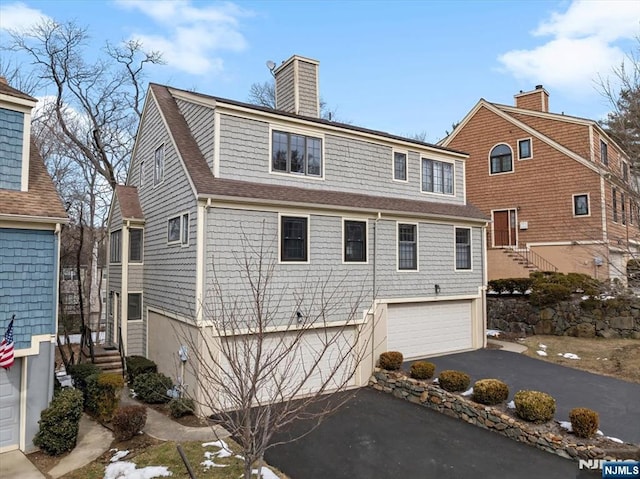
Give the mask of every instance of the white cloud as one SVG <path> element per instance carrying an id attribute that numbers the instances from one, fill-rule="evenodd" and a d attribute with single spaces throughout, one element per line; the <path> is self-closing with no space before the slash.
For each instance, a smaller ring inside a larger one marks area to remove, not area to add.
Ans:
<path id="1" fill-rule="evenodd" d="M 205 5 L 192 5 L 189 1 L 135 0 L 119 0 L 115 3 L 126 9 L 136 10 L 149 17 L 161 28 L 162 34 L 137 32 L 132 36 L 141 41 L 146 49 L 161 51 L 168 65 L 191 74 L 207 74 L 219 72 L 223 69 L 223 62 L 219 55 L 221 51 L 241 51 L 247 47 L 247 43 L 239 28 L 239 18 L 252 14 L 231 3 L 220 3 Z"/>
<path id="2" fill-rule="evenodd" d="M 37 24 L 50 18 L 39 10 L 28 7 L 25 3 L 19 2 L 13 3 L 0 3 L 0 30 L 23 32 L 27 31 Z"/>
<path id="3" fill-rule="evenodd" d="M 553 37 L 546 43 L 528 50 L 513 50 L 499 56 L 498 60 L 510 74 L 533 84 L 541 83 L 548 87 L 570 91 L 575 94 L 593 93 L 594 83 L 600 76 L 607 77 L 613 67 L 617 66 L 623 61 L 625 54 L 616 44 L 619 40 L 631 39 L 640 33 L 640 2 L 624 0 L 620 1 L 602 1 L 574 0 L 564 13 L 555 12 L 546 20 L 542 22 L 532 34 L 538 37 L 548 36 Z"/>

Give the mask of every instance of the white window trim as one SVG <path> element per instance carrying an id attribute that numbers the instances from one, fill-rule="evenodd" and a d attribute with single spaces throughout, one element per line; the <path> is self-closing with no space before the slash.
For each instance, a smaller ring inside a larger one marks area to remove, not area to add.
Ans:
<path id="1" fill-rule="evenodd" d="M 153 157 L 153 186 L 154 188 L 163 184 L 165 176 L 166 162 L 166 150 L 165 145 L 163 142 L 159 147 L 154 150 Z M 156 152 L 160 149 L 162 149 L 162 176 L 159 181 L 156 182 Z"/>
<path id="2" fill-rule="evenodd" d="M 111 231 L 109 235 L 109 264 L 118 265 L 118 264 L 122 264 L 122 255 L 123 237 L 122 228 L 118 228 L 116 229 Z M 111 261 L 112 236 L 115 233 L 119 231 L 120 233 L 120 261 Z"/>
<path id="3" fill-rule="evenodd" d="M 141 298 L 140 306 L 141 318 L 139 319 L 129 319 L 129 314 L 128 309 L 127 310 L 127 323 L 129 324 L 142 323 L 144 320 L 144 295 L 142 290 L 138 291 L 138 290 L 134 291 L 130 291 L 127 293 L 128 295 L 135 294 L 140 294 L 140 300 Z M 129 304 L 128 297 L 127 298 L 127 308 L 128 308 Z"/>
<path id="4" fill-rule="evenodd" d="M 591 215 L 591 208 L 590 193 L 579 193 L 577 194 L 573 194 L 572 197 L 572 204 L 571 206 L 574 218 L 581 218 L 590 217 Z M 575 198 L 578 196 L 586 196 L 587 200 L 588 214 L 584 215 L 580 215 L 576 214 L 575 203 Z"/>
<path id="5" fill-rule="evenodd" d="M 408 183 L 409 179 L 409 152 L 406 150 L 392 149 L 391 161 L 392 175 L 392 180 L 396 182 L 404 183 Z M 395 176 L 395 153 L 405 154 L 405 180 L 395 178 Z"/>
<path id="6" fill-rule="evenodd" d="M 473 272 L 473 228 L 469 227 L 459 226 L 454 226 L 453 234 L 454 250 L 454 271 L 459 272 L 465 273 L 469 272 Z M 469 230 L 469 244 L 470 252 L 469 250 L 470 264 L 470 268 L 458 268 L 456 254 L 457 256 L 457 245 L 456 230 L 459 229 L 465 229 Z"/>
<path id="7" fill-rule="evenodd" d="M 190 238 L 191 220 L 190 212 L 187 211 L 181 215 L 181 219 L 180 232 L 181 233 L 180 240 L 180 245 L 183 247 L 188 247 L 190 244 L 191 236 Z M 184 219 L 185 215 L 187 218 L 187 222 L 188 224 L 186 230 L 186 242 L 183 242 L 183 237 Z"/>
<path id="8" fill-rule="evenodd" d="M 144 181 L 145 177 L 144 176 L 145 171 L 144 164 L 145 166 L 145 161 L 143 160 L 140 161 L 139 172 L 139 184 L 141 189 L 144 185 Z"/>
<path id="9" fill-rule="evenodd" d="M 187 232 L 187 242 L 186 244 L 182 242 L 183 224 L 183 216 L 189 216 L 189 229 L 191 224 L 190 214 L 187 210 L 180 213 L 167 218 L 167 224 L 166 228 L 167 236 L 167 245 L 180 245 L 184 247 L 189 247 L 190 235 L 188 230 Z M 168 229 L 170 220 L 178 218 L 180 227 L 179 230 L 179 236 L 178 240 L 169 241 Z"/>
<path id="10" fill-rule="evenodd" d="M 284 265 L 309 264 L 311 260 L 311 252 L 310 243 L 311 245 L 310 228 L 311 224 L 310 215 L 291 213 L 278 213 L 278 241 L 277 245 L 278 251 L 278 263 Z M 282 217 L 301 218 L 307 218 L 307 232 L 306 237 L 307 257 L 306 261 L 282 261 Z"/>
<path id="11" fill-rule="evenodd" d="M 129 235 L 129 251 L 128 253 L 130 258 L 131 252 L 131 230 L 141 230 L 142 232 L 141 256 L 143 258 L 139 261 L 133 261 L 129 259 L 128 258 L 128 263 L 132 265 L 143 265 L 145 256 L 144 245 L 145 232 L 143 227 L 130 227 L 128 237 Z"/>
<path id="12" fill-rule="evenodd" d="M 325 158 L 326 144 L 324 132 L 319 132 L 309 129 L 300 128 L 282 124 L 274 123 L 269 123 L 269 130 L 268 149 L 267 153 L 269 169 L 269 174 L 286 177 L 287 178 L 297 178 L 316 181 L 325 181 L 326 163 Z M 304 175 L 293 173 L 284 172 L 277 170 L 273 170 L 272 156 L 273 140 L 273 130 L 288 133 L 297 134 L 320 139 L 322 144 L 321 153 L 321 176 L 308 175 Z"/>
<path id="13" fill-rule="evenodd" d="M 502 141 L 495 144 L 490 148 L 488 154 L 487 158 L 488 162 L 488 170 L 489 176 L 495 176 L 506 175 L 515 173 L 515 164 L 514 160 L 515 156 L 511 145 L 507 143 Z M 512 170 L 507 172 L 491 173 L 491 153 L 495 147 L 503 144 L 508 146 L 511 151 L 512 161 Z"/>
<path id="14" fill-rule="evenodd" d="M 455 161 L 450 161 L 439 159 L 420 156 L 420 161 L 419 165 L 420 173 L 420 182 L 419 189 L 421 194 L 437 196 L 438 197 L 455 198 L 457 193 L 456 182 L 456 165 Z M 451 194 L 447 193 L 443 193 L 427 191 L 423 190 L 423 169 L 422 165 L 424 160 L 433 161 L 437 161 L 441 163 L 448 163 L 452 165 L 452 183 L 453 191 Z"/>
<path id="15" fill-rule="evenodd" d="M 342 264 L 351 265 L 365 265 L 369 264 L 369 224 L 368 219 L 359 218 L 343 217 L 342 220 L 342 239 L 341 243 L 342 245 L 341 252 Z M 365 223 L 365 251 L 366 261 L 345 261 L 345 223 L 348 221 Z"/>
<path id="16" fill-rule="evenodd" d="M 396 221 L 396 240 L 395 244 L 396 256 L 396 272 L 401 273 L 416 273 L 420 271 L 420 262 L 419 260 L 420 256 L 419 252 L 420 248 L 419 235 L 419 223 L 414 222 L 400 221 Z M 399 269 L 399 224 L 413 225 L 417 226 L 416 227 L 416 269 Z"/>
<path id="17" fill-rule="evenodd" d="M 533 153 L 533 142 L 531 137 L 527 137 L 529 138 L 522 138 L 517 140 L 518 161 L 524 161 L 533 159 L 534 154 Z M 525 141 L 529 141 L 529 146 L 530 156 L 526 157 L 520 157 L 520 143 Z"/>

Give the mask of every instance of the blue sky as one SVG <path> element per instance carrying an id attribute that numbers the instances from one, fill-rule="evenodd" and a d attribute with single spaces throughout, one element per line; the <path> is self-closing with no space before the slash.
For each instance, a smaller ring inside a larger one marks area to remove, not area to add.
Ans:
<path id="1" fill-rule="evenodd" d="M 320 60 L 320 95 L 337 113 L 338 119 L 357 125 L 403 135 L 425 132 L 427 140 L 434 142 L 442 138 L 453 122 L 460 121 L 481 97 L 493 102 L 513 104 L 513 95 L 542 83 L 550 93 L 550 111 L 598 119 L 610 109 L 595 87 L 598 74 L 607 77 L 636 44 L 640 29 L 640 1 L 407 1 L 385 2 L 359 1 L 248 1 L 229 2 L 132 0 L 100 1 L 3 1 L 0 7 L 0 29 L 24 29 L 44 15 L 61 22 L 72 19 L 89 28 L 95 50 L 107 41 L 140 38 L 147 47 L 163 51 L 167 65 L 151 70 L 148 80 L 246 102 L 250 84 L 271 79 L 265 63 L 268 59 L 279 63 L 296 54 Z M 1 32 L 0 41 L 7 42 L 6 33 Z"/>

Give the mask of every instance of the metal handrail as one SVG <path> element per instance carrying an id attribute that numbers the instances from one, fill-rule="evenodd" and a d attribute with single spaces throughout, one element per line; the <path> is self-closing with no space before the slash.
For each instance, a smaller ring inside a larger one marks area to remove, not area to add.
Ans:
<path id="1" fill-rule="evenodd" d="M 530 249 L 528 248 L 522 248 L 518 249 L 513 249 L 512 251 L 523 260 L 527 262 L 527 264 L 532 264 L 538 271 L 558 272 L 559 270 L 557 267 L 547 260 Z"/>
<path id="2" fill-rule="evenodd" d="M 92 336 L 92 332 L 89 326 L 85 325 L 82 331 L 81 340 L 81 348 L 84 353 L 84 347 L 88 347 L 89 351 L 89 355 L 93 364 L 95 361 L 95 353 L 93 340 Z"/>
<path id="3" fill-rule="evenodd" d="M 123 377 L 126 377 L 126 364 L 123 345 L 122 330 L 122 329 L 119 325 L 118 330 L 118 334 L 119 338 L 118 345 L 118 350 L 120 355 L 122 371 Z"/>

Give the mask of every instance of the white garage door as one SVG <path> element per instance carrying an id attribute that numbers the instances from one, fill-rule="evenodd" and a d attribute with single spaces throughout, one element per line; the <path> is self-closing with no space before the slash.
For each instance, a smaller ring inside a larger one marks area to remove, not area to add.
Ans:
<path id="1" fill-rule="evenodd" d="M 297 397 L 316 392 L 321 386 L 327 392 L 346 385 L 350 387 L 356 385 L 353 343 L 357 338 L 355 327 L 341 328 L 313 329 L 304 333 L 303 341 L 296 341 L 296 333 L 271 333 L 262 342 L 262 356 L 260 362 L 262 369 L 257 382 L 259 400 L 267 403 L 279 402 L 290 397 Z M 241 385 L 240 376 L 253 368 L 258 342 L 247 337 L 234 339 L 227 355 L 221 355 L 220 364 L 225 364 L 228 376 L 222 373 L 226 387 L 232 396 Z M 230 408 L 238 407 L 222 391 L 219 397 L 223 407 Z M 228 363 L 228 355 L 238 358 L 235 362 L 240 368 L 232 368 Z"/>
<path id="2" fill-rule="evenodd" d="M 19 448 L 19 432 L 20 390 L 21 368 L 21 359 L 16 359 L 9 371 L 0 367 L 0 451 L 5 451 Z"/>
<path id="3" fill-rule="evenodd" d="M 387 351 L 400 351 L 406 359 L 411 359 L 467 349 L 472 348 L 472 324 L 471 301 L 447 301 L 443 302 L 408 303 L 402 304 L 389 304 L 387 312 Z"/>

